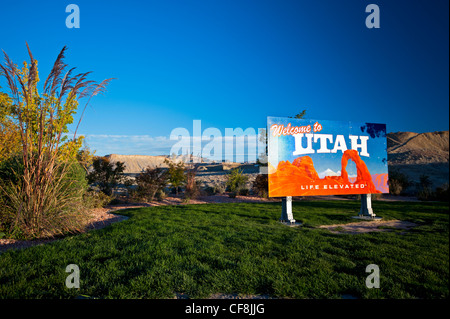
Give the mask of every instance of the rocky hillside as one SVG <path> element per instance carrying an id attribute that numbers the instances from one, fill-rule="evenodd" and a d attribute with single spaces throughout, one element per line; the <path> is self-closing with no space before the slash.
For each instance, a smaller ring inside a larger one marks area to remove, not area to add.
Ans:
<path id="1" fill-rule="evenodd" d="M 435 188 L 449 182 L 449 131 L 441 131 L 439 132 L 420 133 L 404 132 L 389 133 L 387 136 L 387 143 L 389 171 L 395 170 L 407 175 L 412 183 L 418 183 L 421 175 L 429 176 Z"/>
<path id="2" fill-rule="evenodd" d="M 449 163 L 449 131 L 441 131 L 443 132 L 419 133 L 405 132 L 389 133 L 387 136 L 387 142 L 389 158 L 389 164 L 417 164 L 440 163 Z"/>

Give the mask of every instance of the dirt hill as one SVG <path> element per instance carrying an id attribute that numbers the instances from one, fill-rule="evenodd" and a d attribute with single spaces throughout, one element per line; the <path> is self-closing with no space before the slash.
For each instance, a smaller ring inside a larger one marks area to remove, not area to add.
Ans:
<path id="1" fill-rule="evenodd" d="M 148 167 L 154 168 L 157 167 L 167 167 L 167 165 L 163 162 L 170 157 L 166 156 L 156 156 L 134 155 L 124 155 L 112 154 L 107 156 L 112 162 L 116 162 L 120 161 L 125 163 L 125 173 L 140 173 Z"/>
<path id="2" fill-rule="evenodd" d="M 387 143 L 389 172 L 396 170 L 407 175 L 413 183 L 418 183 L 421 175 L 429 176 L 435 188 L 449 182 L 449 131 L 441 131 L 439 132 L 420 133 L 404 132 L 389 133 L 387 136 Z"/>
<path id="3" fill-rule="evenodd" d="M 449 131 L 440 131 L 442 132 L 420 133 L 405 132 L 389 133 L 387 136 L 387 144 L 390 164 L 417 164 L 440 163 L 449 163 Z"/>
<path id="4" fill-rule="evenodd" d="M 111 154 L 105 156 L 113 162 L 118 162 L 116 161 L 124 162 L 126 167 L 124 172 L 128 174 L 136 174 L 141 172 L 148 167 L 152 168 L 161 167 L 167 168 L 168 166 L 165 162 L 166 158 L 176 163 L 181 161 L 186 162 L 192 161 L 194 158 L 188 155 L 184 156 L 166 156 L 162 155 L 158 156 L 136 155 L 127 155 Z M 199 162 L 202 162 L 202 160 L 196 157 L 195 159 Z"/>

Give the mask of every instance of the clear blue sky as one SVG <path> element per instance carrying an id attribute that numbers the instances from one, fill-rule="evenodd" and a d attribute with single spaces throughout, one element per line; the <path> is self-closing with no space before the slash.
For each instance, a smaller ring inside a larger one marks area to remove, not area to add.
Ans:
<path id="1" fill-rule="evenodd" d="M 110 84 L 107 94 L 93 99 L 80 128 L 81 133 L 93 136 L 91 145 L 101 156 L 111 152 L 155 155 L 167 150 L 167 140 L 173 128 L 184 127 L 192 131 L 192 120 L 202 120 L 202 128 L 217 127 L 223 132 L 226 127 L 265 127 L 267 116 L 291 116 L 307 108 L 307 117 L 316 119 L 363 122 L 386 123 L 388 132 L 404 131 L 425 132 L 449 129 L 449 6 L 448 0 L 420 1 L 351 0 L 299 1 L 204 0 L 200 1 L 87 1 L 83 0 L 57 1 L 1 1 L 0 46 L 18 65 L 27 58 L 26 40 L 38 60 L 41 80 L 46 77 L 58 53 L 65 44 L 69 47 L 66 62 L 80 71 L 94 71 L 92 78 L 99 81 L 111 77 L 118 78 Z M 381 29 L 366 29 L 366 6 L 371 3 L 379 4 Z M 68 29 L 65 24 L 66 16 L 65 8 L 72 2 L 80 7 L 80 29 Z M 5 89 L 5 82 L 1 80 L 0 85 Z"/>

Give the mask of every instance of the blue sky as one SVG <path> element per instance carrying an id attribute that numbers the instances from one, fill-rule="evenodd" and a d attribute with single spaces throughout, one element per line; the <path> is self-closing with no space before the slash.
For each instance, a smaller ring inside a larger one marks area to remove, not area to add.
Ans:
<path id="1" fill-rule="evenodd" d="M 224 0 L 206 1 L 88 1 L 82 0 L 60 1 L 1 1 L 0 46 L 18 65 L 27 59 L 26 40 L 38 62 L 41 80 L 46 77 L 58 53 L 64 45 L 68 46 L 66 62 L 80 71 L 94 71 L 91 78 L 99 81 L 112 77 L 117 78 L 110 85 L 106 94 L 93 99 L 78 132 L 88 135 L 88 145 L 100 155 L 112 153 L 152 155 L 168 153 L 171 144 L 169 137 L 173 128 L 184 127 L 192 132 L 193 120 L 202 120 L 202 128 L 215 127 L 224 132 L 225 128 L 265 128 L 267 116 L 292 116 L 306 108 L 308 118 L 343 121 L 386 123 L 388 132 L 404 131 L 425 132 L 449 129 L 449 34 L 448 1 L 382 1 L 378 0 L 276 1 Z M 65 24 L 66 16 L 65 8 L 72 2 L 80 7 L 80 29 L 68 29 Z M 380 29 L 367 29 L 365 7 L 372 2 L 380 7 Z M 0 84 L 5 90 L 6 83 L 1 79 Z"/>

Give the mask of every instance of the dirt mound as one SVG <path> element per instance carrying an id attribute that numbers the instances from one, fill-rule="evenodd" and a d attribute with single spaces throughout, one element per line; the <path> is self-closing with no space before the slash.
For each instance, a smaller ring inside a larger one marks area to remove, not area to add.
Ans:
<path id="1" fill-rule="evenodd" d="M 398 171 L 408 176 L 412 183 L 411 188 L 412 191 L 422 175 L 428 176 L 433 184 L 433 187 L 439 187 L 449 182 L 449 131 L 439 131 L 437 132 L 422 133 L 404 132 L 391 133 L 387 134 L 387 144 L 389 171 Z"/>
<path id="2" fill-rule="evenodd" d="M 449 161 L 449 131 L 440 131 L 442 132 L 418 133 L 407 132 L 389 133 L 387 137 L 389 160 L 390 164 L 417 164 L 440 163 L 444 163 Z"/>
<path id="3" fill-rule="evenodd" d="M 169 166 L 165 162 L 166 159 L 176 163 L 181 162 L 188 162 L 193 161 L 194 157 L 190 156 L 166 156 L 162 155 L 158 156 L 136 155 L 127 155 L 112 154 L 104 156 L 111 160 L 111 162 L 116 162 L 120 161 L 125 163 L 125 173 L 129 173 L 136 174 L 141 172 L 147 168 L 163 167 L 165 168 Z M 198 158 L 194 159 L 198 162 L 201 162 L 202 160 Z"/>
<path id="4" fill-rule="evenodd" d="M 107 156 L 112 162 L 116 162 L 120 161 L 125 163 L 125 173 L 140 173 L 148 167 L 152 168 L 159 167 L 168 167 L 164 162 L 169 157 L 165 156 L 156 156 L 134 155 L 124 155 L 112 154 Z"/>

